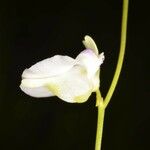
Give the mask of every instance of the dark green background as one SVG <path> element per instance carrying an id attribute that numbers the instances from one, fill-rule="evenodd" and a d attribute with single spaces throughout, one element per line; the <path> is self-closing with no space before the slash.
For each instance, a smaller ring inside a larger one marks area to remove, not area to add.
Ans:
<path id="1" fill-rule="evenodd" d="M 105 97 L 113 76 L 118 57 L 120 38 L 120 24 L 121 20 L 122 4 L 120 0 L 110 1 L 112 0 L 64 0 L 62 1 L 50 1 L 46 3 L 43 1 L 38 2 L 16 1 L 6 1 L 0 4 L 0 99 L 0 150 L 11 150 L 9 149 L 22 150 L 94 150 L 96 128 L 97 110 L 95 106 L 95 94 L 93 94 L 87 102 L 82 104 L 70 104 L 62 101 L 56 97 L 41 99 L 35 99 L 24 94 L 19 88 L 22 71 L 36 62 L 51 56 L 58 54 L 68 55 L 75 58 L 84 48 L 81 42 L 86 34 L 92 36 L 95 40 L 100 50 L 105 52 L 106 58 L 101 70 L 101 93 Z M 132 0 L 130 4 L 129 13 L 128 28 L 127 45 L 125 59 L 120 79 L 110 104 L 106 111 L 103 139 L 103 143 L 102 150 L 147 150 L 149 145 L 149 138 L 150 134 L 149 89 L 149 63 L 148 59 L 149 47 L 149 36 L 148 32 L 150 25 L 148 5 L 145 2 Z"/>

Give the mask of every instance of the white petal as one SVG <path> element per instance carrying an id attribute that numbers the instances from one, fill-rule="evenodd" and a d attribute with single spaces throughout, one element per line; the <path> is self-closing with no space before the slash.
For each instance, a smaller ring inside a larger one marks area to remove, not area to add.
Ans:
<path id="1" fill-rule="evenodd" d="M 21 83 L 20 87 L 22 91 L 26 93 L 26 94 L 31 96 L 34 97 L 49 97 L 54 95 L 43 85 L 47 85 L 46 84 L 48 80 L 47 78 L 43 79 L 23 79 L 21 82 Z"/>
<path id="2" fill-rule="evenodd" d="M 63 73 L 67 71 L 74 66 L 75 62 L 76 61 L 72 58 L 67 56 L 56 55 L 56 56 L 49 58 L 43 60 L 30 67 L 29 69 L 25 69 L 22 75 L 23 78 L 44 78 L 57 75 Z"/>
<path id="3" fill-rule="evenodd" d="M 64 73 L 59 75 L 48 78 L 38 79 L 23 79 L 20 86 L 23 91 L 27 94 L 34 97 L 45 97 L 54 95 L 67 102 L 74 103 L 80 103 L 84 102 L 88 99 L 91 94 L 93 90 L 93 86 L 92 81 L 91 81 L 87 78 L 87 74 L 85 69 L 80 66 L 76 65 L 74 67 L 67 72 Z M 40 92 L 37 90 L 40 90 L 41 93 L 37 93 Z M 44 89 L 47 88 L 46 90 Z"/>
<path id="4" fill-rule="evenodd" d="M 21 86 L 25 87 L 34 88 L 41 87 L 47 83 L 49 78 L 42 78 L 44 79 L 40 78 L 35 79 L 37 78 L 33 79 L 22 79 L 21 84 Z"/>
<path id="5" fill-rule="evenodd" d="M 87 50 L 82 51 L 76 58 L 77 63 L 86 68 L 88 75 L 89 79 L 90 78 L 95 75 L 95 73 L 99 70 L 100 64 L 100 60 L 98 56 L 90 49 L 85 49 Z"/>
<path id="6" fill-rule="evenodd" d="M 98 88 L 99 90 L 100 84 L 100 80 L 99 76 L 100 72 L 99 74 L 100 70 L 98 70 L 94 76 L 95 77 L 91 78 L 91 79 L 93 86 L 93 91 L 91 92 L 96 92 L 97 90 Z"/>
<path id="7" fill-rule="evenodd" d="M 103 52 L 97 57 L 99 57 L 100 65 L 104 62 L 105 56 L 104 57 L 104 52 Z"/>
<path id="8" fill-rule="evenodd" d="M 45 87 L 37 87 L 35 88 L 25 87 L 21 85 L 20 87 L 23 92 L 30 96 L 38 98 L 42 97 L 46 97 L 55 96 Z"/>
<path id="9" fill-rule="evenodd" d="M 84 38 L 84 40 L 82 41 L 84 45 L 87 49 L 92 49 L 95 54 L 98 55 L 99 51 L 98 53 L 98 49 L 95 42 L 94 41 L 90 36 L 86 35 Z"/>
<path id="10" fill-rule="evenodd" d="M 85 70 L 79 66 L 74 66 L 71 70 L 64 74 L 60 76 L 54 77 L 50 79 L 48 84 L 47 85 L 48 89 L 55 95 L 59 97 L 61 99 L 67 102 L 74 103 L 80 103 L 84 102 L 88 99 L 92 92 L 92 85 L 91 81 L 88 80 L 87 75 Z"/>

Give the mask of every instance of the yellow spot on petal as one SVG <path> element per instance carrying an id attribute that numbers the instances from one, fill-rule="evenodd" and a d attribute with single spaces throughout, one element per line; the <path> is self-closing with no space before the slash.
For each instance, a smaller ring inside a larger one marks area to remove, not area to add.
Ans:
<path id="1" fill-rule="evenodd" d="M 91 94 L 91 91 L 88 92 L 82 95 L 76 96 L 75 95 L 74 101 L 78 103 L 81 103 L 86 102 Z"/>
<path id="2" fill-rule="evenodd" d="M 80 69 L 80 74 L 84 76 L 85 75 L 87 75 L 87 71 L 84 69 Z"/>
<path id="3" fill-rule="evenodd" d="M 53 84 L 50 84 L 46 85 L 46 86 L 50 92 L 54 93 L 53 94 L 58 96 L 60 92 L 60 90 L 59 86 Z"/>

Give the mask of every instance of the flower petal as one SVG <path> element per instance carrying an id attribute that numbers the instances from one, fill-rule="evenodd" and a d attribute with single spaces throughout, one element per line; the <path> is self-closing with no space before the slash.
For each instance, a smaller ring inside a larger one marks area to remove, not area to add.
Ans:
<path id="1" fill-rule="evenodd" d="M 82 51 L 76 58 L 77 63 L 86 68 L 88 77 L 90 78 L 96 74 L 94 73 L 98 72 L 96 71 L 99 70 L 100 65 L 100 61 L 98 56 L 90 49 L 85 49 L 87 50 Z"/>
<path id="2" fill-rule="evenodd" d="M 98 49 L 95 42 L 94 41 L 90 36 L 86 35 L 84 38 L 84 40 L 82 41 L 84 45 L 87 49 L 89 49 L 93 50 L 93 51 L 97 56 L 99 52 L 98 53 Z"/>
<path id="3" fill-rule="evenodd" d="M 48 89 L 55 95 L 59 97 L 61 99 L 67 102 L 74 103 L 80 103 L 84 102 L 88 99 L 92 92 L 92 84 L 90 80 L 88 80 L 86 72 L 86 70 L 80 66 L 75 65 L 69 72 L 62 74 L 64 75 L 54 77 L 49 79 L 49 81 L 47 85 Z"/>
<path id="4" fill-rule="evenodd" d="M 27 87 L 21 85 L 20 87 L 22 91 L 28 95 L 30 95 L 30 96 L 38 98 L 42 97 L 46 97 L 55 96 L 45 87 L 37 87 L 33 88 Z"/>
<path id="5" fill-rule="evenodd" d="M 99 69 L 91 80 L 93 85 L 93 91 L 91 92 L 96 92 L 97 90 L 98 88 L 99 90 L 100 85 L 100 81 L 99 74 L 100 76 L 100 71 Z"/>
<path id="6" fill-rule="evenodd" d="M 45 87 L 43 86 L 47 83 L 48 79 L 47 78 L 45 79 L 24 79 L 21 81 L 21 85 L 20 86 L 21 90 L 27 94 L 27 95 L 31 95 L 30 96 L 39 98 L 40 97 L 49 97 L 54 95 Z"/>
<path id="7" fill-rule="evenodd" d="M 25 69 L 22 75 L 23 78 L 44 78 L 57 75 L 65 72 L 72 68 L 75 64 L 75 60 L 72 58 L 67 56 L 57 55 L 56 56 L 49 58 L 43 60 L 30 67 L 29 69 Z"/>
<path id="8" fill-rule="evenodd" d="M 57 96 L 61 99 L 67 102 L 74 103 L 80 103 L 84 102 L 88 99 L 92 92 L 93 88 L 92 82 L 87 78 L 87 74 L 85 69 L 80 66 L 76 65 L 74 67 L 67 72 L 64 73 L 60 75 L 54 76 L 49 78 L 37 79 L 23 79 L 21 83 L 20 88 L 27 94 L 34 97 L 44 97 L 53 96 L 53 95 Z"/>
<path id="9" fill-rule="evenodd" d="M 104 57 L 104 52 L 103 52 L 100 54 L 99 54 L 98 58 L 99 56 L 100 65 L 104 62 L 105 56 Z"/>

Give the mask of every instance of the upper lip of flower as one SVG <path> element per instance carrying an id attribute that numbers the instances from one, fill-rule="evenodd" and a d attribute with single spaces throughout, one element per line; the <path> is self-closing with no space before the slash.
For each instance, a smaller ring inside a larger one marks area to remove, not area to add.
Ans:
<path id="1" fill-rule="evenodd" d="M 59 75 L 63 73 L 65 73 L 73 67 L 76 63 L 75 59 L 72 58 L 67 56 L 57 55 L 55 56 L 54 56 L 50 58 L 48 58 L 37 63 L 29 68 L 24 70 L 22 76 L 23 79 L 37 79 L 53 77 Z M 62 60 L 62 64 L 61 62 Z"/>

